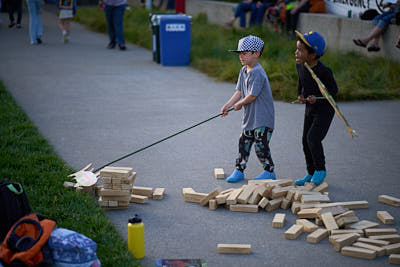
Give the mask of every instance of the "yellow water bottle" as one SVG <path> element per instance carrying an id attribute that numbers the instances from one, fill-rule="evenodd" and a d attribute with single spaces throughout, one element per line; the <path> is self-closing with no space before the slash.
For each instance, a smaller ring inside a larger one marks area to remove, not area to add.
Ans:
<path id="1" fill-rule="evenodd" d="M 145 255 L 145 251 L 144 230 L 144 225 L 141 218 L 140 218 L 136 213 L 134 218 L 129 219 L 128 228 L 128 248 L 129 250 L 136 259 L 140 259 L 144 257 Z"/>

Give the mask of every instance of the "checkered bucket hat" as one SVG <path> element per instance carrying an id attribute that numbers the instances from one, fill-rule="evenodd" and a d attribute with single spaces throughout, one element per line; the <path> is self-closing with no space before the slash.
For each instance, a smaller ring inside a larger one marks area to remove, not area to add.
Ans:
<path id="1" fill-rule="evenodd" d="M 250 35 L 239 40 L 237 50 L 227 50 L 230 52 L 236 52 L 251 51 L 260 52 L 262 51 L 264 46 L 264 42 L 258 37 Z"/>

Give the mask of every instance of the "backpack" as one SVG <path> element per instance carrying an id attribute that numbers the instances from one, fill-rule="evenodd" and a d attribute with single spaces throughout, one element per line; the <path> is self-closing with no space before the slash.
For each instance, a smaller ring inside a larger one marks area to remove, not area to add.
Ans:
<path id="1" fill-rule="evenodd" d="M 52 262 L 52 259 L 50 251 L 47 245 L 48 240 L 56 224 L 55 221 L 48 219 L 42 219 L 42 216 L 33 213 L 23 217 L 13 225 L 0 247 L 0 262 L 6 266 L 31 266 L 44 265 Z"/>
<path id="2" fill-rule="evenodd" d="M 378 11 L 374 9 L 369 9 L 367 10 L 360 15 L 360 19 L 363 20 L 372 20 L 378 15 L 379 15 Z"/>
<path id="3" fill-rule="evenodd" d="M 23 188 L 21 184 L 4 181 L 0 181 L 0 219 L 0 242 L 2 242 L 4 238 L 9 231 L 13 224 L 22 217 L 32 212 L 27 198 Z"/>

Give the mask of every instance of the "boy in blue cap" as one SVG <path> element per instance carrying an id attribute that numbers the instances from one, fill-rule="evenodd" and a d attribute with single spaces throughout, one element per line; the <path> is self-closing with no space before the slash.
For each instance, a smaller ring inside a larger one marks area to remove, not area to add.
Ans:
<path id="1" fill-rule="evenodd" d="M 255 143 L 255 148 L 256 154 L 263 166 L 264 170 L 261 174 L 253 179 L 277 179 L 274 170 L 274 164 L 272 160 L 269 145 L 274 127 L 274 109 L 273 100 L 268 78 L 262 66 L 257 62 L 263 51 L 264 43 L 259 37 L 249 35 L 239 40 L 238 49 L 228 51 L 239 53 L 239 58 L 243 66 L 240 72 L 235 92 L 233 95 L 221 109 L 221 117 L 227 116 L 230 107 L 234 106 L 235 111 L 244 108 L 242 124 L 242 132 L 239 141 L 239 154 L 236 160 L 236 167 L 234 172 L 225 180 L 229 182 L 237 182 L 244 179 L 244 171 L 249 157 L 252 144 Z"/>
<path id="2" fill-rule="evenodd" d="M 308 64 L 325 86 L 334 99 L 338 91 L 337 85 L 331 70 L 318 60 L 324 54 L 325 41 L 319 33 L 313 32 L 302 34 L 296 31 L 298 37 L 295 55 L 298 75 L 298 98 L 299 102 L 306 105 L 305 110 L 303 134 L 302 141 L 307 167 L 307 174 L 301 179 L 295 181 L 295 185 L 304 185 L 305 182 L 312 182 L 317 185 L 321 184 L 324 180 L 326 176 L 325 159 L 322 142 L 328 131 L 335 112 L 333 108 L 326 99 L 316 99 L 316 97 L 322 97 L 318 85 L 304 65 L 304 62 Z"/>

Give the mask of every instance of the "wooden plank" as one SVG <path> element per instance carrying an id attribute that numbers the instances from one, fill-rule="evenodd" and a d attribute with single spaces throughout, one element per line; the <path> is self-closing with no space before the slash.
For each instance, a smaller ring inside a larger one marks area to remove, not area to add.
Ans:
<path id="1" fill-rule="evenodd" d="M 384 256 L 386 253 L 385 249 L 381 247 L 372 245 L 370 244 L 363 243 L 358 241 L 358 242 L 353 243 L 352 246 L 355 247 L 363 248 L 371 250 L 376 252 L 376 256 Z"/>
<path id="2" fill-rule="evenodd" d="M 233 205 L 237 203 L 237 199 L 241 192 L 242 192 L 243 188 L 238 188 L 234 190 L 229 194 L 229 195 L 226 201 L 226 204 L 231 205 Z"/>
<path id="3" fill-rule="evenodd" d="M 112 177 L 119 178 L 128 178 L 132 173 L 131 171 L 119 169 L 111 169 L 106 167 L 101 170 L 100 171 L 100 176 Z"/>
<path id="4" fill-rule="evenodd" d="M 331 244 L 335 244 L 337 240 L 343 239 L 353 236 L 355 234 L 359 236 L 360 238 L 360 235 L 356 233 L 347 233 L 349 234 L 345 234 L 333 235 L 329 236 L 329 241 Z"/>
<path id="5" fill-rule="evenodd" d="M 400 207 L 400 199 L 398 198 L 393 197 L 388 195 L 379 195 L 378 200 L 379 202 L 391 205 L 393 206 Z"/>
<path id="6" fill-rule="evenodd" d="M 101 196 L 102 200 L 109 201 L 109 200 L 116 201 L 130 201 L 131 197 L 130 195 L 125 195 L 127 196 Z"/>
<path id="7" fill-rule="evenodd" d="M 350 211 L 347 211 L 338 215 L 335 216 L 334 214 L 334 217 L 336 221 L 340 219 L 341 218 L 345 217 L 356 216 L 355 212 L 352 210 L 348 210 Z"/>
<path id="8" fill-rule="evenodd" d="M 341 206 L 333 206 L 335 207 L 330 207 L 320 208 L 322 209 L 321 211 L 321 215 L 322 213 L 331 212 L 333 216 L 334 216 L 345 213 L 346 212 L 350 210 L 346 208 L 344 208 Z"/>
<path id="9" fill-rule="evenodd" d="M 222 254 L 250 254 L 251 252 L 251 245 L 249 244 L 217 244 L 217 253 Z"/>
<path id="10" fill-rule="evenodd" d="M 360 236 L 358 234 L 354 233 L 353 234 L 349 234 L 349 236 L 337 239 L 333 242 L 334 248 L 335 251 L 340 252 L 343 247 L 352 245 Z"/>
<path id="11" fill-rule="evenodd" d="M 356 241 L 361 242 L 368 244 L 372 244 L 371 245 L 383 247 L 384 246 L 390 245 L 390 242 L 382 240 L 375 240 L 373 239 L 360 237 L 360 238 Z M 400 247 L 400 244 L 399 245 Z"/>
<path id="12" fill-rule="evenodd" d="M 149 187 L 133 186 L 131 192 L 132 194 L 145 196 L 150 197 L 152 197 L 153 192 L 153 188 Z"/>
<path id="13" fill-rule="evenodd" d="M 323 183 L 313 189 L 312 190 L 312 191 L 317 192 L 324 193 L 322 192 L 327 192 L 329 190 L 329 186 L 327 182 L 323 182 Z"/>
<path id="14" fill-rule="evenodd" d="M 286 214 L 280 213 L 276 213 L 273 219 L 272 223 L 272 227 L 275 228 L 283 228 L 285 223 Z"/>
<path id="15" fill-rule="evenodd" d="M 315 218 L 320 217 L 322 208 L 313 208 L 311 209 L 303 209 L 298 212 L 297 215 L 300 219 L 313 218 Z"/>
<path id="16" fill-rule="evenodd" d="M 337 220 L 336 221 L 339 227 L 342 227 L 346 225 L 351 224 L 358 222 L 359 222 L 359 218 L 356 216 L 351 216 L 349 217 L 344 217 L 340 218 Z"/>
<path id="17" fill-rule="evenodd" d="M 284 198 L 281 203 L 281 206 L 279 206 L 283 209 L 289 209 L 291 205 L 292 202 L 288 200 L 285 198 Z"/>
<path id="18" fill-rule="evenodd" d="M 339 228 L 331 212 L 326 213 L 322 214 L 321 213 L 321 218 L 325 226 L 328 231 L 337 229 Z"/>
<path id="19" fill-rule="evenodd" d="M 144 204 L 148 202 L 148 197 L 146 196 L 131 194 L 131 197 L 130 202 L 133 203 Z"/>
<path id="20" fill-rule="evenodd" d="M 209 193 L 203 198 L 200 201 L 200 205 L 203 206 L 207 205 L 209 201 L 209 200 L 214 199 L 219 193 L 219 191 L 217 187 L 216 189 L 215 189 Z"/>
<path id="21" fill-rule="evenodd" d="M 389 263 L 392 264 L 400 264 L 400 254 L 391 254 L 389 257 Z"/>
<path id="22" fill-rule="evenodd" d="M 229 207 L 230 211 L 235 212 L 242 212 L 257 213 L 258 211 L 258 205 L 240 204 L 236 204 L 234 205 L 230 205 Z"/>
<path id="23" fill-rule="evenodd" d="M 284 234 L 284 235 L 286 239 L 290 239 L 292 240 L 297 238 L 303 231 L 303 226 L 301 225 L 293 224 Z"/>
<path id="24" fill-rule="evenodd" d="M 329 231 L 325 229 L 319 228 L 307 236 L 306 240 L 310 243 L 318 243 L 325 238 L 329 236 Z"/>
<path id="25" fill-rule="evenodd" d="M 262 179 L 258 180 L 248 180 L 248 184 L 258 184 L 256 185 L 263 184 L 267 184 L 273 186 L 279 186 L 283 187 L 293 185 L 293 180 L 291 179 L 279 179 L 275 180 L 267 179 Z"/>
<path id="26" fill-rule="evenodd" d="M 297 201 L 301 201 L 302 196 L 305 195 L 320 195 L 322 194 L 318 192 L 314 192 L 302 190 L 298 190 L 298 192 L 297 190 L 294 196 L 294 200 Z"/>
<path id="27" fill-rule="evenodd" d="M 194 193 L 185 193 L 184 196 L 184 200 L 185 202 L 200 203 L 201 199 L 208 195 L 204 193 L 192 192 Z"/>
<path id="28" fill-rule="evenodd" d="M 396 254 L 400 253 L 400 243 L 393 243 L 395 244 L 391 244 L 383 246 L 384 250 L 385 248 L 386 254 L 386 255 L 395 254 Z M 381 240 L 375 240 L 378 241 L 383 241 Z M 385 242 L 387 242 L 386 240 Z"/>
<path id="29" fill-rule="evenodd" d="M 366 259 L 375 259 L 376 257 L 376 252 L 368 249 L 359 248 L 347 246 L 342 248 L 341 253 L 342 255 Z"/>
<path id="30" fill-rule="evenodd" d="M 397 232 L 398 232 L 396 228 L 377 228 L 373 229 L 366 229 L 364 230 L 367 237 L 379 235 L 384 235 L 397 234 Z"/>
<path id="31" fill-rule="evenodd" d="M 400 235 L 396 234 L 391 234 L 393 235 L 381 235 L 371 236 L 368 238 L 374 239 L 387 241 L 391 243 L 391 244 L 396 243 L 400 243 Z"/>
<path id="32" fill-rule="evenodd" d="M 239 195 L 237 199 L 237 203 L 242 204 L 246 204 L 251 196 L 257 185 L 246 185 L 243 190 L 240 195 Z"/>
<path id="33" fill-rule="evenodd" d="M 332 235 L 338 235 L 342 234 L 357 233 L 361 235 L 359 236 L 364 236 L 364 232 L 363 230 L 349 229 L 338 229 L 336 230 L 331 230 L 330 233 Z"/>
<path id="34" fill-rule="evenodd" d="M 368 202 L 369 201 L 351 201 L 347 202 L 337 202 L 329 203 L 309 204 L 303 204 L 302 207 L 307 208 L 317 208 L 315 207 L 325 208 L 338 206 L 342 206 L 343 208 L 352 209 L 365 209 L 369 207 Z"/>
<path id="35" fill-rule="evenodd" d="M 274 211 L 275 210 L 279 208 L 280 208 L 281 203 L 283 199 L 284 198 L 280 198 L 276 199 L 273 199 L 269 201 L 265 209 L 268 212 Z"/>
<path id="36" fill-rule="evenodd" d="M 236 189 L 234 188 L 230 188 L 225 190 L 224 190 L 220 192 L 221 195 L 228 194 L 232 192 L 232 191 Z"/>
<path id="37" fill-rule="evenodd" d="M 330 202 L 330 198 L 326 195 L 302 195 L 301 202 L 304 203 L 309 203 L 316 202 L 325 203 Z"/>
<path id="38" fill-rule="evenodd" d="M 155 188 L 155 189 L 152 195 L 152 199 L 157 200 L 162 200 L 164 196 L 165 190 L 165 188 Z"/>
<path id="39" fill-rule="evenodd" d="M 125 196 L 130 195 L 130 191 L 128 190 L 117 190 L 107 189 L 101 188 L 100 192 L 99 193 L 100 196 Z"/>
<path id="40" fill-rule="evenodd" d="M 271 198 L 274 199 L 280 198 L 282 197 L 286 197 L 287 194 L 290 189 L 295 188 L 292 186 L 287 186 L 285 187 L 276 187 L 272 189 L 271 194 Z"/>
<path id="41" fill-rule="evenodd" d="M 365 220 L 363 220 L 356 223 L 347 225 L 346 224 L 346 228 L 357 229 L 362 230 L 375 227 L 379 225 L 378 223 L 373 222 Z"/>
<path id="42" fill-rule="evenodd" d="M 306 219 L 300 219 L 296 220 L 296 222 L 297 225 L 302 225 L 304 227 L 303 230 L 308 233 L 312 233 L 313 232 L 319 228 L 318 226 Z"/>
<path id="43" fill-rule="evenodd" d="M 377 211 L 377 218 L 384 224 L 389 225 L 394 224 L 394 217 L 389 214 L 389 212 L 385 211 Z"/>
<path id="44" fill-rule="evenodd" d="M 264 197 L 259 201 L 258 206 L 262 208 L 265 208 L 269 202 L 270 201 L 266 198 Z"/>
<path id="45" fill-rule="evenodd" d="M 218 205 L 217 206 L 217 201 L 214 199 L 210 199 L 208 205 L 209 203 L 209 210 L 216 210 Z"/>
<path id="46" fill-rule="evenodd" d="M 253 194 L 256 193 L 260 195 L 262 197 L 269 197 L 270 193 L 271 189 L 272 191 L 272 186 L 271 186 L 264 184 L 260 184 L 262 185 L 257 185 L 253 193 Z"/>
<path id="47" fill-rule="evenodd" d="M 224 170 L 223 168 L 214 168 L 214 177 L 217 179 L 225 179 L 225 175 Z"/>

